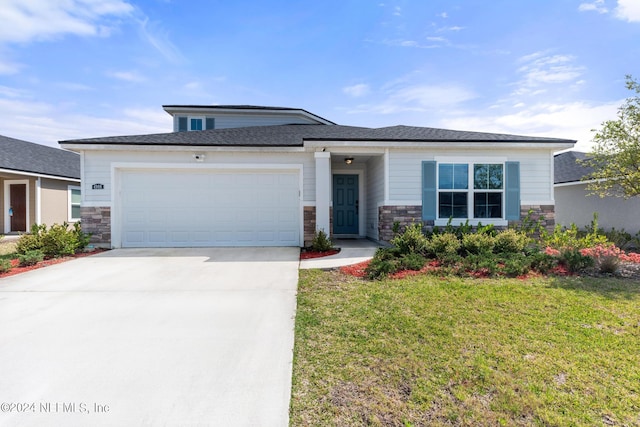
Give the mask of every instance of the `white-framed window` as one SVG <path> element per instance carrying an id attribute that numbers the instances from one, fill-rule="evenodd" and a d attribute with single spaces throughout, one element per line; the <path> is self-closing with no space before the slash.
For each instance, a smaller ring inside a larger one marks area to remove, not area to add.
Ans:
<path id="1" fill-rule="evenodd" d="M 81 199 L 81 186 L 68 186 L 68 218 L 69 222 L 75 222 L 81 219 L 80 213 Z"/>
<path id="2" fill-rule="evenodd" d="M 444 158 L 433 161 L 423 161 L 423 184 L 423 220 L 434 220 L 437 226 L 452 220 L 454 224 L 468 220 L 472 225 L 479 222 L 506 225 L 507 221 L 519 219 L 520 211 L 520 195 L 519 162 L 506 161 L 506 159 L 489 158 L 473 160 Z"/>
<path id="3" fill-rule="evenodd" d="M 198 116 L 181 116 L 177 118 L 177 131 L 197 131 L 213 129 L 215 128 L 215 118 L 210 117 Z"/>
<path id="4" fill-rule="evenodd" d="M 438 218 L 443 219 L 499 219 L 504 217 L 504 165 L 500 163 L 438 163 Z"/>

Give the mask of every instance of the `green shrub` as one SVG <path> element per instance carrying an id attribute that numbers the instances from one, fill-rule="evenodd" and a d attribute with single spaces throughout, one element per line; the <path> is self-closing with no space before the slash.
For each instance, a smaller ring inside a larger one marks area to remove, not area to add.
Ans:
<path id="1" fill-rule="evenodd" d="M 10 271 L 12 267 L 11 261 L 8 259 L 0 259 L 0 273 L 5 273 Z"/>
<path id="2" fill-rule="evenodd" d="M 392 239 L 390 243 L 397 248 L 401 254 L 416 254 L 425 255 L 426 253 L 429 242 L 427 237 L 422 232 L 422 223 L 415 223 L 406 227 L 403 233 L 397 235 Z"/>
<path id="3" fill-rule="evenodd" d="M 322 230 L 317 230 L 314 235 L 311 245 L 311 250 L 318 252 L 324 252 L 333 249 L 333 244 L 327 234 Z"/>
<path id="4" fill-rule="evenodd" d="M 493 276 L 497 274 L 498 270 L 498 260 L 490 253 L 476 254 L 472 253 L 461 259 L 462 268 L 457 271 L 462 272 L 471 272 L 480 273 L 489 276 Z"/>
<path id="5" fill-rule="evenodd" d="M 492 253 L 495 243 L 495 238 L 489 234 L 479 233 L 473 234 L 467 234 L 462 237 L 462 248 L 469 254 L 488 254 Z"/>
<path id="6" fill-rule="evenodd" d="M 16 244 L 16 253 L 20 254 L 24 254 L 29 251 L 42 249 L 42 236 L 46 231 L 46 225 L 42 224 L 41 225 L 35 224 L 31 226 L 30 234 L 25 234 L 21 235 Z"/>
<path id="7" fill-rule="evenodd" d="M 428 249 L 428 253 L 434 255 L 439 260 L 445 263 L 451 263 L 458 260 L 458 252 L 461 246 L 461 244 L 456 235 L 452 233 L 443 233 L 441 234 L 434 234 L 429 241 Z"/>
<path id="8" fill-rule="evenodd" d="M 400 257 L 399 262 L 399 269 L 412 270 L 416 271 L 421 270 L 424 266 L 426 262 L 426 258 L 418 253 L 407 253 L 409 254 L 404 254 Z"/>
<path id="9" fill-rule="evenodd" d="M 18 256 L 19 264 L 21 266 L 30 266 L 36 264 L 44 259 L 44 253 L 39 250 L 32 250 Z"/>
<path id="10" fill-rule="evenodd" d="M 532 259 L 528 257 L 521 253 L 512 253 L 506 256 L 505 256 L 503 260 L 504 264 L 503 271 L 508 277 L 515 277 L 523 275 L 528 273 L 531 269 Z"/>
<path id="11" fill-rule="evenodd" d="M 553 256 L 541 251 L 532 252 L 525 255 L 529 258 L 531 269 L 532 269 L 542 274 L 548 274 L 551 270 L 557 266 L 558 260 Z"/>
<path id="12" fill-rule="evenodd" d="M 519 253 L 523 252 L 531 240 L 524 232 L 520 232 L 513 229 L 508 229 L 497 234 L 495 238 L 495 244 L 494 251 L 497 253 Z"/>
<path id="13" fill-rule="evenodd" d="M 594 266 L 595 261 L 592 257 L 584 255 L 581 253 L 579 248 L 564 248 L 560 250 L 560 262 L 564 264 L 570 272 L 578 272 Z"/>
<path id="14" fill-rule="evenodd" d="M 39 250 L 43 252 L 46 257 L 55 257 L 73 254 L 85 248 L 89 242 L 90 235 L 82 232 L 80 222 L 74 223 L 73 228 L 70 229 L 68 223 L 64 222 L 62 225 L 54 224 L 48 230 L 46 224 L 36 225 L 32 225 L 30 234 L 22 235 L 18 241 L 16 247 L 16 252 L 23 255 L 30 251 Z"/>
<path id="15" fill-rule="evenodd" d="M 524 234 L 530 237 L 535 237 L 537 238 L 543 236 L 546 232 L 546 231 L 542 224 L 545 219 L 544 215 L 536 216 L 536 215 L 533 209 L 529 209 L 526 216 L 521 220 L 519 224 L 514 227 L 515 230 Z"/>
<path id="16" fill-rule="evenodd" d="M 381 279 L 390 274 L 397 272 L 400 268 L 400 264 L 398 258 L 400 254 L 397 248 L 379 248 L 365 270 L 365 274 L 368 279 Z"/>

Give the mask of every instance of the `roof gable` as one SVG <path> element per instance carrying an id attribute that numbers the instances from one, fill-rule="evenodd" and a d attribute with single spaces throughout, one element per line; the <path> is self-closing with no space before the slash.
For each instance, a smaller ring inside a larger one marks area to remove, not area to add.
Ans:
<path id="1" fill-rule="evenodd" d="M 77 153 L 12 138 L 0 135 L 0 168 L 11 170 L 18 172 L 26 172 L 67 178 L 80 179 L 80 157 Z"/>

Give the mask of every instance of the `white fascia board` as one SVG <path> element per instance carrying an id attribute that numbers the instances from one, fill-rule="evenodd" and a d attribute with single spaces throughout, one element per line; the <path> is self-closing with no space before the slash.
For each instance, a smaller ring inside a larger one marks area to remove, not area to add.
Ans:
<path id="1" fill-rule="evenodd" d="M 52 179 L 59 180 L 75 182 L 80 182 L 80 179 L 73 178 L 69 178 L 57 176 L 42 174 L 27 172 L 19 171 L 8 169 L 0 169 L 0 173 L 7 173 L 24 176 Z"/>
<path id="2" fill-rule="evenodd" d="M 183 151 L 190 152 L 194 151 L 203 152 L 281 152 L 292 153 L 305 152 L 304 147 L 268 146 L 263 147 L 247 146 L 228 146 L 184 145 L 142 145 L 132 144 L 128 145 L 122 144 L 60 144 L 66 149 L 73 151 L 136 151 L 140 152 L 149 151 L 159 151 L 163 152 L 170 151 Z"/>
<path id="3" fill-rule="evenodd" d="M 576 181 L 561 183 L 554 184 L 554 187 L 563 187 L 580 185 L 584 185 L 596 182 L 599 180 L 589 180 L 587 181 Z"/>
<path id="4" fill-rule="evenodd" d="M 573 147 L 574 144 L 566 143 L 532 142 L 484 142 L 462 141 L 440 141 L 436 142 L 426 141 L 322 141 L 306 139 L 303 146 L 311 148 L 325 147 L 329 149 L 333 147 L 364 147 L 371 148 L 375 147 L 390 148 L 411 148 L 424 149 L 443 148 L 447 149 L 456 148 L 476 148 L 493 149 L 516 148 L 550 149 L 559 150 Z"/>

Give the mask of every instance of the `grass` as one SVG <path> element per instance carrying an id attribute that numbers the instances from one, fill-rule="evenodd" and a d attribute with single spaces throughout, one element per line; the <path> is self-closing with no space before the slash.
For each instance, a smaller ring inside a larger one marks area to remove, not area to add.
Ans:
<path id="1" fill-rule="evenodd" d="M 292 399 L 290 413 L 292 426 L 349 426 L 372 425 L 405 426 L 440 425 L 585 425 L 640 425 L 640 283 L 616 279 L 558 278 L 481 280 L 419 276 L 402 280 L 367 282 L 332 272 L 301 270 L 300 277 L 294 358 Z"/>

